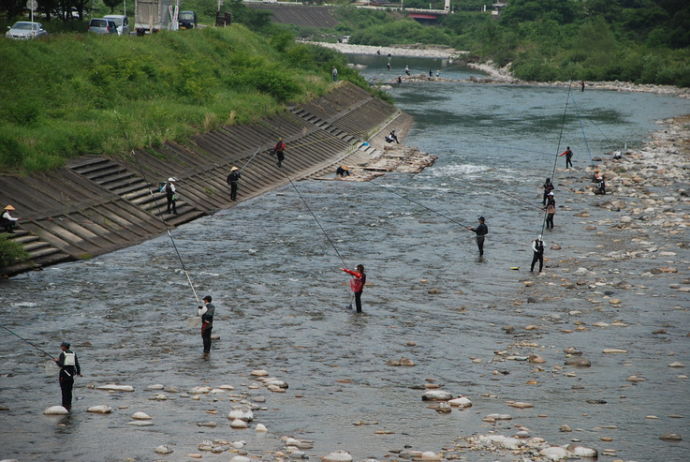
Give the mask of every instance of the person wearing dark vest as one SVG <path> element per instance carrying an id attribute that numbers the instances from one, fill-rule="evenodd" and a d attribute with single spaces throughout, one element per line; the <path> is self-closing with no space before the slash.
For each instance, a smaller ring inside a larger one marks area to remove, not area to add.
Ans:
<path id="1" fill-rule="evenodd" d="M 176 205 L 176 189 L 174 184 L 176 180 L 174 177 L 170 177 L 164 187 L 164 191 L 166 195 L 167 203 L 167 208 L 166 213 L 170 214 L 171 212 L 177 216 Z"/>
<path id="2" fill-rule="evenodd" d="M 202 323 L 201 328 L 201 334 L 203 345 L 204 357 L 208 357 L 211 347 L 211 334 L 213 326 L 213 319 L 215 311 L 215 307 L 212 303 L 212 296 L 208 295 L 203 298 L 204 305 L 198 307 L 198 314 L 201 318 Z"/>
<path id="3" fill-rule="evenodd" d="M 567 146 L 567 149 L 562 153 L 558 156 L 565 156 L 566 168 L 573 167 L 572 161 L 573 153 L 569 146 Z"/>
<path id="4" fill-rule="evenodd" d="M 54 360 L 60 368 L 59 379 L 62 395 L 62 405 L 67 411 L 71 411 L 72 397 L 72 392 L 74 381 L 74 376 L 77 375 L 81 376 L 81 371 L 78 359 L 75 353 L 70 350 L 70 344 L 67 342 L 62 342 L 60 346 L 62 351 L 57 359 Z"/>
<path id="5" fill-rule="evenodd" d="M 545 209 L 547 214 L 546 219 L 546 229 L 553 229 L 554 225 L 553 219 L 556 212 L 556 206 L 554 194 L 555 193 L 551 192 L 547 196 L 547 205 Z"/>
<path id="6" fill-rule="evenodd" d="M 230 185 L 231 191 L 231 200 L 236 201 L 237 196 L 238 182 L 241 176 L 240 172 L 238 167 L 234 166 L 231 169 L 226 181 Z"/>
<path id="7" fill-rule="evenodd" d="M 350 176 L 350 172 L 349 167 L 342 165 L 336 169 L 336 176 L 340 176 L 341 178 L 346 176 Z"/>
<path id="8" fill-rule="evenodd" d="M 343 271 L 353 276 L 350 282 L 351 290 L 353 291 L 356 305 L 356 312 L 361 314 L 362 310 L 361 297 L 364 287 L 366 283 L 366 275 L 364 271 L 364 265 L 358 264 L 355 271 L 345 268 L 339 268 Z"/>
<path id="9" fill-rule="evenodd" d="M 546 178 L 546 180 L 544 184 L 543 185 L 543 206 L 545 206 L 547 201 L 548 194 L 554 190 L 554 186 L 550 179 L 551 178 Z"/>
<path id="10" fill-rule="evenodd" d="M 539 272 L 542 272 L 543 265 L 544 243 L 542 239 L 542 235 L 539 235 L 537 239 L 532 242 L 533 258 L 531 266 L 530 272 L 533 272 L 535 264 L 538 260 L 539 264 Z"/>
<path id="11" fill-rule="evenodd" d="M 282 137 L 280 137 L 274 148 L 274 152 L 277 157 L 277 165 L 279 168 L 282 167 L 282 163 L 284 159 L 284 152 L 286 148 L 286 143 L 284 142 Z"/>
<path id="12" fill-rule="evenodd" d="M 476 233 L 476 239 L 479 251 L 480 258 L 483 254 L 483 248 L 484 244 L 485 236 L 488 232 L 488 228 L 485 223 L 485 219 L 483 216 L 479 218 L 479 225 L 475 228 L 468 227 L 467 229 Z"/>

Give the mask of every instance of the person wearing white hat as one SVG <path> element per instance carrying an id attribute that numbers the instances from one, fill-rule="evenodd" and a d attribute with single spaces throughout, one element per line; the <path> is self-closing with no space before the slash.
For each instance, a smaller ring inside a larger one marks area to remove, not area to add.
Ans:
<path id="1" fill-rule="evenodd" d="M 543 267 L 543 262 L 544 244 L 541 233 L 532 243 L 533 256 L 533 260 L 532 260 L 530 272 L 533 272 L 534 268 L 536 262 L 539 261 L 539 272 L 541 272 Z"/>
<path id="2" fill-rule="evenodd" d="M 4 229 L 7 233 L 13 233 L 17 222 L 19 218 L 12 217 L 10 212 L 15 210 L 15 207 L 9 204 L 3 208 L 4 210 L 1 216 L 0 224 Z"/>
<path id="3" fill-rule="evenodd" d="M 170 177 L 167 182 L 164 188 L 164 191 L 166 195 L 167 203 L 167 209 L 166 213 L 170 214 L 172 209 L 173 214 L 177 215 L 176 206 L 176 190 L 175 186 L 176 178 Z"/>
<path id="4" fill-rule="evenodd" d="M 231 200 L 236 202 L 238 186 L 238 182 L 241 176 L 239 168 L 234 165 L 231 169 L 226 181 L 231 187 Z"/>

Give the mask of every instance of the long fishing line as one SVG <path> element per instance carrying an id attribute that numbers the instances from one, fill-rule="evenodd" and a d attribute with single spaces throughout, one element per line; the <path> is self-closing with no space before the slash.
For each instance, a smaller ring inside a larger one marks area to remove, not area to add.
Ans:
<path id="1" fill-rule="evenodd" d="M 51 357 L 49 358 L 54 359 L 54 356 L 44 350 L 25 338 L 8 328 L 3 325 L 0 325 L 0 327 L 4 329 L 10 333 L 11 334 L 17 337 L 31 346 L 42 353 L 46 356 Z"/>

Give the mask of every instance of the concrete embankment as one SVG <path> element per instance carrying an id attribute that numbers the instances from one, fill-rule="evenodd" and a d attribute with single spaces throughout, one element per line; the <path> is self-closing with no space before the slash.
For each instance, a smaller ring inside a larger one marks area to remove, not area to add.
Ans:
<path id="1" fill-rule="evenodd" d="M 227 126 L 195 137 L 184 144 L 169 142 L 159 147 L 136 151 L 119 157 L 87 156 L 74 159 L 63 168 L 29 176 L 0 175 L 0 203 L 15 205 L 20 222 L 11 239 L 22 244 L 30 256 L 28 261 L 0 270 L 4 274 L 9 275 L 69 260 L 88 258 L 144 241 L 162 233 L 167 229 L 232 206 L 226 178 L 232 166 L 243 167 L 238 200 L 245 200 L 287 183 L 289 179 L 301 179 L 322 172 L 358 150 L 364 141 L 378 134 L 403 114 L 393 106 L 348 83 L 342 83 L 325 96 L 249 125 Z M 165 181 L 169 176 L 177 179 L 177 215 L 167 214 L 165 195 L 157 192 L 159 182 Z M 270 150 L 280 136 L 288 143 L 283 168 L 278 168 Z M 376 149 L 372 145 L 363 151 L 375 155 Z"/>

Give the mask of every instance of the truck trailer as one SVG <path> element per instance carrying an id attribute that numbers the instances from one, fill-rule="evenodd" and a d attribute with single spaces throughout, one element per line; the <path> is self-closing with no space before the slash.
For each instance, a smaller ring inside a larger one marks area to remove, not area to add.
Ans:
<path id="1" fill-rule="evenodd" d="M 153 33 L 164 30 L 176 29 L 177 15 L 175 10 L 177 2 L 173 3 L 173 0 L 135 0 L 135 28 L 137 35 L 143 35 L 146 33 Z"/>

